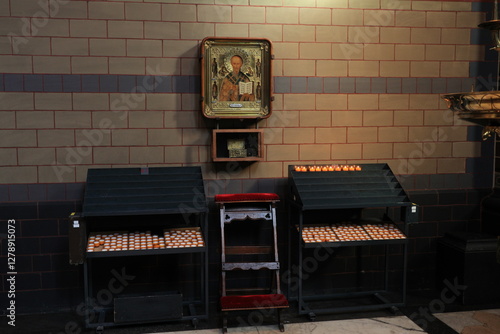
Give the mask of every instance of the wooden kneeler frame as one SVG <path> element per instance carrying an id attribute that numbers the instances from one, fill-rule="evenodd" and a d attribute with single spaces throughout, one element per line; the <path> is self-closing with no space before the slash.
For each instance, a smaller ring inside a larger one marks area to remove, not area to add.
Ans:
<path id="1" fill-rule="evenodd" d="M 215 196 L 215 202 L 219 205 L 221 234 L 222 288 L 220 303 L 223 314 L 223 332 L 227 334 L 227 320 L 228 312 L 235 311 L 268 310 L 273 309 L 277 311 L 278 324 L 280 331 L 284 332 L 284 324 L 281 318 L 281 310 L 289 307 L 287 298 L 281 293 L 280 284 L 280 266 L 278 257 L 276 215 L 276 204 L 279 200 L 279 196 L 272 193 L 250 193 L 246 194 L 223 194 Z M 262 220 L 272 222 L 273 240 L 273 245 L 267 246 L 226 246 L 225 225 L 235 221 L 244 221 L 246 220 Z M 226 273 L 234 270 L 269 270 L 273 275 L 273 286 L 266 294 L 249 294 L 227 295 Z M 234 255 L 267 254 L 271 252 L 273 256 L 273 261 L 267 262 L 226 262 L 226 255 Z"/>

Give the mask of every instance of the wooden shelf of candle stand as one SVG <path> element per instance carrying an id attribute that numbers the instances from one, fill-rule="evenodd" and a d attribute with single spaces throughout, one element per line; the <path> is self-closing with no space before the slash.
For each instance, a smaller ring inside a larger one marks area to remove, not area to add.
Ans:
<path id="1" fill-rule="evenodd" d="M 246 161 L 250 162 L 263 160 L 263 129 L 214 129 L 212 133 L 212 161 L 217 162 L 242 161 Z M 228 147 L 228 141 L 232 140 L 240 141 L 244 144 L 244 148 L 247 152 L 247 156 L 231 156 Z"/>

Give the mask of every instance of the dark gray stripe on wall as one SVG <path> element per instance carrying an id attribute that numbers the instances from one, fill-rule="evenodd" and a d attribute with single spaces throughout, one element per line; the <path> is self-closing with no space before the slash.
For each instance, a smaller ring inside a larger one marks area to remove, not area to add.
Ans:
<path id="1" fill-rule="evenodd" d="M 470 65 L 471 75 L 476 76 L 483 75 L 477 78 L 384 78 L 360 77 L 356 78 L 320 77 L 274 77 L 274 93 L 279 94 L 296 93 L 305 94 L 338 93 L 348 94 L 355 93 L 390 94 L 404 94 L 432 93 L 441 94 L 465 91 L 469 91 L 474 83 L 477 90 L 490 90 L 488 83 L 494 82 L 483 73 L 491 73 L 492 65 L 488 63 L 474 62 Z M 25 74 L 0 74 L 0 92 L 56 92 L 77 93 L 81 92 L 90 93 L 200 93 L 201 81 L 200 76 L 174 76 L 126 75 L 89 75 Z"/>

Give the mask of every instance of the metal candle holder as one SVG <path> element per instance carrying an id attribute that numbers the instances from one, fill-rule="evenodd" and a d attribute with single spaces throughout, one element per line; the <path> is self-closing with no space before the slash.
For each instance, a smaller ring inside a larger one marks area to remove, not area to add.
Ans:
<path id="1" fill-rule="evenodd" d="M 495 133 L 500 137 L 500 91 L 469 92 L 445 94 L 441 97 L 448 103 L 448 108 L 457 113 L 460 118 L 483 126 L 482 138 L 485 140 Z M 500 51 L 500 20 L 497 19 L 497 5 L 495 1 L 494 20 L 483 22 L 477 26 L 490 30 L 494 44 L 491 50 Z"/>

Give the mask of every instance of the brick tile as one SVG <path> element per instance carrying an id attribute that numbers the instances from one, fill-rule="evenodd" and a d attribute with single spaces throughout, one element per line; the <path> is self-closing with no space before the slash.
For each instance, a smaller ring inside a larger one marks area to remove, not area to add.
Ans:
<path id="1" fill-rule="evenodd" d="M 52 148 L 18 148 L 18 160 L 20 165 L 51 165 L 55 160 L 55 150 Z"/>
<path id="2" fill-rule="evenodd" d="M 136 77 L 137 76 L 129 75 L 122 75 L 118 76 L 118 92 L 125 93 L 129 93 L 135 91 L 137 86 Z"/>
<path id="3" fill-rule="evenodd" d="M 298 24 L 299 13 L 298 8 L 268 7 L 266 9 L 266 23 L 293 24 Z"/>
<path id="4" fill-rule="evenodd" d="M 424 27 L 426 24 L 426 16 L 425 12 L 405 11 L 397 11 L 396 13 L 395 22 L 396 26 L 417 27 Z"/>
<path id="5" fill-rule="evenodd" d="M 324 93 L 330 93 L 328 94 L 334 93 L 338 93 L 339 91 L 339 79 L 337 78 L 325 78 L 323 79 L 324 85 Z"/>
<path id="6" fill-rule="evenodd" d="M 63 92 L 81 92 L 82 90 L 82 82 L 81 75 L 64 75 L 62 76 L 63 80 Z"/>
<path id="7" fill-rule="evenodd" d="M 440 35 L 441 30 L 437 28 L 412 28 L 411 31 L 411 43 L 416 44 L 439 44 L 441 41 L 441 33 Z"/>
<path id="8" fill-rule="evenodd" d="M 323 78 L 313 77 L 308 77 L 307 80 L 307 92 L 310 93 L 323 93 Z"/>
<path id="9" fill-rule="evenodd" d="M 355 78 L 340 78 L 339 81 L 339 92 L 342 93 L 354 93 L 356 88 L 356 82 Z"/>
<path id="10" fill-rule="evenodd" d="M 233 6 L 233 22 L 248 23 L 265 23 L 265 7 L 253 7 L 241 6 L 243 7 Z"/>
<path id="11" fill-rule="evenodd" d="M 72 104 L 72 97 L 70 93 L 52 93 L 48 94 L 44 93 L 35 93 L 35 108 L 41 110 L 39 109 L 46 110 L 71 110 Z"/>
<path id="12" fill-rule="evenodd" d="M 70 20 L 70 25 L 71 37 L 107 37 L 107 26 L 106 21 L 100 20 Z"/>
<path id="13" fill-rule="evenodd" d="M 179 23 L 175 22 L 145 22 L 144 31 L 145 38 L 152 39 L 176 39 L 180 38 L 180 27 Z"/>
<path id="14" fill-rule="evenodd" d="M 287 25 L 283 25 L 283 40 L 290 42 L 309 42 L 314 40 L 315 34 L 315 30 L 314 26 Z M 305 44 L 304 47 L 301 43 L 301 53 L 307 53 L 307 48 L 314 47 L 314 44 Z M 317 44 L 323 46 L 322 52 L 325 53 L 328 45 Z M 301 56 L 301 58 L 306 58 L 305 56 Z"/>
<path id="15" fill-rule="evenodd" d="M 381 27 L 380 30 L 380 43 L 393 43 L 397 44 L 402 43 L 410 43 L 410 36 L 411 30 L 410 28 L 390 27 Z"/>
<path id="16" fill-rule="evenodd" d="M 97 1 L 88 3 L 88 10 L 90 19 L 124 19 L 125 15 L 125 4 L 116 2 L 98 2 Z"/>
<path id="17" fill-rule="evenodd" d="M 394 45 L 392 44 L 367 44 L 364 51 L 365 53 L 365 59 L 368 60 L 394 60 Z"/>
<path id="18" fill-rule="evenodd" d="M 364 143 L 377 142 L 378 132 L 376 127 L 350 127 L 352 128 L 348 128 L 347 137 L 347 142 L 350 143 Z"/>
<path id="19" fill-rule="evenodd" d="M 176 4 L 162 4 L 162 17 L 164 21 L 196 21 L 197 16 L 196 5 Z"/>
<path id="20" fill-rule="evenodd" d="M 330 152 L 331 146 L 328 144 L 315 144 L 311 145 L 303 144 L 299 146 L 300 160 L 330 160 Z"/>
<path id="21" fill-rule="evenodd" d="M 15 39 L 12 43 L 12 48 L 16 54 L 23 55 L 51 55 L 51 49 L 50 38 L 46 37 L 41 37 L 37 36 L 35 37 L 23 37 L 18 44 Z M 5 48 L 5 52 L 0 52 L 1 53 L 11 54 L 11 44 L 8 39 L 4 39 L 3 42 L 7 41 Z M 0 47 L 1 50 L 1 44 Z"/>
<path id="22" fill-rule="evenodd" d="M 315 103 L 315 96 L 311 94 L 292 94 L 288 95 L 285 95 L 284 104 L 284 110 L 309 110 L 314 109 Z"/>
<path id="23" fill-rule="evenodd" d="M 99 76 L 97 75 L 82 75 L 81 77 L 82 83 L 81 81 L 82 88 L 82 92 L 99 92 Z"/>
<path id="24" fill-rule="evenodd" d="M 197 5 L 197 14 L 198 22 L 231 22 L 231 6 L 224 6 L 202 5 Z"/>
<path id="25" fill-rule="evenodd" d="M 289 77 L 275 77 L 274 80 L 275 80 L 274 87 L 274 92 L 277 93 L 290 93 L 291 91 L 291 78 Z"/>
<path id="26" fill-rule="evenodd" d="M 50 128 L 54 128 L 54 118 L 53 111 L 24 111 L 17 114 L 17 124 L 18 128 L 25 129 Z"/>
<path id="27" fill-rule="evenodd" d="M 406 142 L 408 139 L 408 128 L 406 127 L 380 127 L 379 132 L 379 142 Z"/>
<path id="28" fill-rule="evenodd" d="M 301 111 L 299 115 L 300 119 L 300 127 L 314 127 L 329 126 L 331 123 L 331 111 Z"/>
<path id="29" fill-rule="evenodd" d="M 267 157 L 267 161 L 282 161 L 297 160 L 299 156 L 299 145 L 267 145 L 266 147 Z"/>
<path id="30" fill-rule="evenodd" d="M 160 76 L 156 77 L 156 84 L 154 90 L 154 92 L 164 93 L 168 93 L 173 92 L 172 80 L 172 76 Z"/>
<path id="31" fill-rule="evenodd" d="M 448 159 L 442 158 L 437 161 L 437 173 L 465 173 L 465 159 L 463 158 L 450 158 Z"/>
<path id="32" fill-rule="evenodd" d="M 4 102 L 0 106 L 0 110 L 33 110 L 34 106 L 33 93 L 13 92 L 4 92 L 0 94 L 0 98 Z"/>
<path id="33" fill-rule="evenodd" d="M 125 147 L 94 147 L 94 163 L 99 164 L 125 164 L 129 163 L 129 148 Z"/>
<path id="34" fill-rule="evenodd" d="M 299 57 L 299 43 L 274 43 L 274 50 L 275 56 L 280 58 L 281 59 L 298 59 Z"/>
<path id="35" fill-rule="evenodd" d="M 402 79 L 400 78 L 388 78 L 387 81 L 387 93 L 392 93 L 394 94 L 401 93 L 402 81 Z"/>
<path id="36" fill-rule="evenodd" d="M 215 33 L 215 25 L 212 23 L 188 23 L 182 22 L 180 28 L 180 34 L 182 39 L 202 39 L 208 36 L 213 36 Z"/>
<path id="37" fill-rule="evenodd" d="M 332 45 L 332 58 L 335 59 L 352 60 L 359 59 L 363 59 L 363 55 L 364 45 L 361 43 L 336 43 Z"/>
<path id="38" fill-rule="evenodd" d="M 62 84 L 63 84 L 61 75 L 44 75 L 43 78 L 43 88 L 45 92 L 61 92 L 62 90 Z"/>
<path id="39" fill-rule="evenodd" d="M 189 78 L 184 76 L 173 76 L 172 79 L 172 91 L 178 93 L 189 93 L 190 89 Z"/>
<path id="40" fill-rule="evenodd" d="M 164 149 L 163 145 L 158 147 L 130 147 L 130 162 L 139 164 L 150 163 L 162 163 L 165 161 L 164 156 Z"/>
<path id="41" fill-rule="evenodd" d="M 30 56 L 22 56 L 4 55 L 0 55 L 0 72 L 5 73 L 32 73 L 32 65 Z"/>
<path id="42" fill-rule="evenodd" d="M 147 129 L 113 129 L 111 133 L 112 146 L 141 146 L 147 144 Z"/>
<path id="43" fill-rule="evenodd" d="M 328 43 L 300 43 L 300 59 L 332 59 L 331 50 L 331 45 Z M 298 35 L 293 35 L 296 36 Z"/>
<path id="44" fill-rule="evenodd" d="M 451 92 L 458 92 L 462 91 L 462 79 L 454 78 L 447 78 L 446 81 L 446 88 L 448 93 Z"/>
<path id="45" fill-rule="evenodd" d="M 12 201 L 27 201 L 28 199 L 28 188 L 26 184 L 22 184 L 24 185 L 10 185 L 9 188 L 9 200 Z"/>
<path id="46" fill-rule="evenodd" d="M 143 22 L 137 21 L 113 21 L 109 20 L 108 23 L 108 38 L 143 38 L 144 34 L 144 27 Z"/>
<path id="47" fill-rule="evenodd" d="M 145 68 L 145 62 L 144 58 L 129 58 L 109 57 L 109 74 L 133 74 L 137 75 L 144 74 Z"/>
<path id="48" fill-rule="evenodd" d="M 394 113 L 394 125 L 404 125 L 419 126 L 423 125 L 423 111 L 405 110 L 396 110 Z"/>
<path id="49" fill-rule="evenodd" d="M 341 25 L 341 26 L 345 25 L 362 26 L 363 24 L 363 11 L 360 9 L 336 9 L 332 11 L 332 22 L 335 22 L 336 25 Z"/>
<path id="50" fill-rule="evenodd" d="M 249 37 L 249 31 L 248 24 L 238 24 L 223 23 L 219 24 L 215 24 L 215 30 L 216 36 L 221 37 L 238 37 L 245 38 Z"/>
<path id="51" fill-rule="evenodd" d="M 307 91 L 307 78 L 303 77 L 292 77 L 291 80 L 291 93 L 306 93 Z"/>
<path id="52" fill-rule="evenodd" d="M 55 111 L 55 126 L 58 128 L 91 128 L 92 124 L 91 123 L 91 113 L 86 111 L 74 111 L 70 112 L 64 111 Z"/>
<path id="53" fill-rule="evenodd" d="M 431 93 L 432 89 L 432 79 L 428 78 L 417 78 L 417 93 Z"/>
<path id="54" fill-rule="evenodd" d="M 410 62 L 406 61 L 381 61 L 380 64 L 380 75 L 385 77 L 406 77 L 410 76 Z"/>
<path id="55" fill-rule="evenodd" d="M 79 94 L 73 94 L 73 110 L 109 110 L 109 98 L 107 94 L 89 93 L 83 93 Z"/>
<path id="56" fill-rule="evenodd" d="M 52 38 L 52 55 L 88 55 L 88 42 L 86 39 L 78 38 Z"/>
<path id="57" fill-rule="evenodd" d="M 283 177 L 283 170 L 281 162 L 262 162 L 258 164 L 254 164 L 250 166 L 250 178 L 279 178 Z M 259 183 L 259 191 L 261 191 L 260 189 L 264 189 L 263 184 Z"/>
<path id="58" fill-rule="evenodd" d="M 351 61 L 348 65 L 348 72 L 349 76 L 372 77 L 378 77 L 379 73 L 380 63 L 377 61 Z M 382 75 L 382 73 L 379 74 Z"/>
<path id="59" fill-rule="evenodd" d="M 51 11 L 51 17 L 64 18 L 79 18 L 84 19 L 88 17 L 87 4 L 82 2 L 67 2 L 62 6 L 58 6 L 59 1 L 55 0 L 50 0 L 49 6 L 53 7 L 58 9 Z"/>
<path id="60" fill-rule="evenodd" d="M 425 15 L 427 15 L 427 26 L 432 27 L 455 27 L 457 23 L 457 14 L 454 12 L 429 12 Z M 477 26 L 477 23 L 476 25 L 473 26 Z"/>
<path id="61" fill-rule="evenodd" d="M 328 25 L 330 25 L 332 21 L 332 13 L 331 9 L 315 8 L 300 8 L 299 11 L 300 17 L 299 15 L 300 24 Z M 301 1 L 301 5 L 303 4 Z"/>
<path id="62" fill-rule="evenodd" d="M 331 158 L 337 160 L 346 159 L 361 159 L 362 157 L 362 144 L 335 144 L 337 145 L 332 145 L 331 150 Z"/>
<path id="63" fill-rule="evenodd" d="M 373 93 L 386 93 L 387 91 L 387 79 L 385 78 L 371 78 L 371 90 L 368 92 Z"/>
<path id="64" fill-rule="evenodd" d="M 125 16 L 126 20 L 139 20 L 148 21 L 146 20 L 156 21 L 161 20 L 161 4 L 147 3 L 125 3 Z"/>
<path id="65" fill-rule="evenodd" d="M 402 78 L 402 83 L 401 92 L 404 93 L 415 93 L 417 90 L 417 79 L 415 78 Z"/>
<path id="66" fill-rule="evenodd" d="M 377 159 L 392 158 L 393 154 L 392 144 L 390 143 L 367 143 L 363 144 L 363 159 Z"/>
<path id="67" fill-rule="evenodd" d="M 469 74 L 469 70 L 467 67 L 469 63 L 467 62 L 463 62 L 456 61 L 452 62 L 442 62 L 441 67 L 440 76 L 445 77 L 467 77 Z"/>
<path id="68" fill-rule="evenodd" d="M 446 78 L 433 78 L 432 81 L 432 93 L 441 94 L 443 94 L 447 92 L 447 88 L 446 84 L 447 80 Z"/>
<path id="69" fill-rule="evenodd" d="M 344 127 L 334 127 L 332 128 L 317 128 L 316 131 L 316 142 L 319 143 L 346 143 L 347 137 L 347 129 Z"/>
<path id="70" fill-rule="evenodd" d="M 107 74 L 108 72 L 108 59 L 105 57 L 72 57 L 72 62 L 71 66 L 73 74 L 94 74 L 98 73 Z M 111 65 L 115 64 L 110 61 Z"/>
<path id="71" fill-rule="evenodd" d="M 348 94 L 339 94 L 333 93 L 331 94 L 316 94 L 316 110 L 332 110 L 332 105 L 335 110 L 348 110 L 347 98 Z M 335 125 L 335 123 L 332 124 Z"/>
<path id="72" fill-rule="evenodd" d="M 11 74 L 8 73 L 4 74 L 4 90 L 8 92 L 20 92 L 24 91 L 23 82 L 23 75 L 21 74 Z"/>
<path id="73" fill-rule="evenodd" d="M 7 148 L 3 149 L 4 148 L 0 149 L 0 159 L 2 162 L 4 166 L 17 166 L 18 164 L 17 151 L 19 150 L 16 148 Z M 0 199 L 1 197 L 2 196 L 0 192 Z M 6 202 L 9 199 L 5 199 Z"/>
<path id="74" fill-rule="evenodd" d="M 439 109 L 440 98 L 439 95 L 435 94 L 417 94 L 415 95 L 410 95 L 410 109 Z"/>
<path id="75" fill-rule="evenodd" d="M 274 42 L 278 42 L 283 40 L 283 26 L 279 24 L 274 25 L 272 24 L 249 24 L 249 37 L 262 38 L 260 37 L 265 36 Z"/>
<path id="76" fill-rule="evenodd" d="M 90 47 L 90 51 L 89 54 L 93 56 L 126 56 L 126 39 L 115 39 L 107 38 L 105 39 L 90 39 L 89 43 Z"/>
<path id="77" fill-rule="evenodd" d="M 314 143 L 314 128 L 285 128 L 284 131 L 284 143 L 287 144 L 295 144 L 310 143 Z"/>
<path id="78" fill-rule="evenodd" d="M 49 73 L 53 74 L 58 73 L 70 74 L 71 70 L 70 57 L 66 56 L 33 56 L 33 73 Z"/>
<path id="79" fill-rule="evenodd" d="M 34 166 L 30 166 L 26 167 L 22 166 L 17 166 L 13 167 L 0 167 L 0 182 L 4 184 L 34 183 L 38 183 L 37 174 L 37 168 Z M 12 215 L 9 217 L 4 218 L 6 219 L 12 219 L 12 217 L 21 218 L 25 216 L 21 214 L 16 215 Z M 0 211 L 4 211 L 0 214 L 2 216 L 9 211 L 2 209 Z"/>
<path id="80" fill-rule="evenodd" d="M 348 103 L 349 109 L 358 110 L 366 110 L 377 109 L 379 108 L 378 99 L 378 95 L 376 94 L 362 94 L 358 95 L 349 95 L 348 98 Z"/>
<path id="81" fill-rule="evenodd" d="M 370 93 L 371 91 L 371 82 L 370 78 L 355 78 L 355 92 L 358 93 Z"/>
<path id="82" fill-rule="evenodd" d="M 425 46 L 423 45 L 396 45 L 395 50 L 395 59 L 398 60 L 424 60 L 425 58 Z"/>
<path id="83" fill-rule="evenodd" d="M 158 40 L 128 40 L 127 43 L 127 56 L 136 57 L 162 57 L 162 41 Z"/>
<path id="84" fill-rule="evenodd" d="M 336 42 L 339 43 L 343 43 L 347 42 L 347 27 L 343 26 L 316 26 L 316 42 L 328 42 L 332 43 Z"/>

